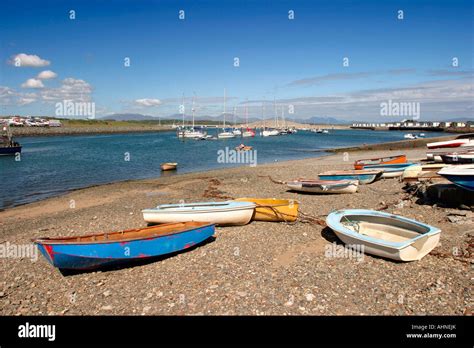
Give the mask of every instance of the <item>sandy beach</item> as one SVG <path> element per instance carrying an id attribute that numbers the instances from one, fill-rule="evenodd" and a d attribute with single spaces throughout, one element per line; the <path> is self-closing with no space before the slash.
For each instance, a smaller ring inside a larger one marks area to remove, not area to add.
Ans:
<path id="1" fill-rule="evenodd" d="M 242 227 L 217 227 L 214 240 L 185 252 L 157 261 L 126 268 L 64 276 L 54 268 L 39 254 L 36 263 L 28 258 L 0 258 L 0 314 L 5 315 L 162 315 L 208 315 L 212 314 L 247 315 L 457 315 L 470 314 L 472 309 L 472 290 L 468 275 L 473 242 L 474 224 L 450 222 L 448 216 L 454 213 L 473 214 L 468 211 L 418 204 L 417 199 L 401 190 L 404 184 L 395 179 L 388 179 L 361 186 L 358 193 L 350 195 L 305 195 L 287 191 L 286 187 L 269 179 L 284 181 L 299 177 L 315 177 L 320 172 L 333 169 L 350 169 L 355 159 L 406 153 L 410 161 L 425 157 L 425 148 L 419 148 L 395 150 L 352 151 L 348 154 L 338 153 L 326 157 L 163 177 L 156 179 L 123 182 L 82 189 L 57 197 L 0 212 L 0 243 L 28 244 L 32 238 L 43 236 L 77 235 L 105 231 L 121 230 L 146 226 L 139 211 L 163 203 L 220 200 L 247 196 L 296 199 L 301 202 L 301 212 L 323 218 L 333 210 L 347 208 L 379 209 L 419 220 L 441 228 L 441 241 L 434 251 L 418 262 L 399 263 L 368 255 L 358 258 L 328 256 L 327 250 L 342 250 L 342 244 L 329 228 L 308 222 L 298 222 L 294 224 L 254 222 Z"/>

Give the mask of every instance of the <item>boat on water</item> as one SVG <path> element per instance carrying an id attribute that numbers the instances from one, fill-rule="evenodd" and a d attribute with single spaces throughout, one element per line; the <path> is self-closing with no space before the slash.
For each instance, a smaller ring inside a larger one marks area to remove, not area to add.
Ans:
<path id="1" fill-rule="evenodd" d="M 166 162 L 168 163 L 162 163 L 161 166 L 160 165 L 162 171 L 166 171 L 175 170 L 177 169 L 178 163 Z"/>
<path id="2" fill-rule="evenodd" d="M 358 160 L 354 162 L 354 169 L 359 170 L 363 169 L 365 167 L 363 166 L 374 165 L 396 164 L 401 163 L 407 163 L 407 159 L 406 155 L 393 155 L 395 156 L 381 157 L 380 158 L 364 159 Z"/>
<path id="3" fill-rule="evenodd" d="M 22 147 L 18 142 L 14 141 L 9 127 L 8 125 L 3 125 L 2 128 L 2 132 L 0 135 L 0 155 L 13 155 L 13 156 L 21 153 Z"/>
<path id="4" fill-rule="evenodd" d="M 428 164 L 424 165 L 416 164 L 405 168 L 400 179 L 406 182 L 422 181 L 434 179 L 442 179 L 442 177 L 435 172 L 439 171 L 439 170 L 446 166 L 446 164 Z"/>
<path id="5" fill-rule="evenodd" d="M 207 132 L 204 131 L 195 127 L 195 96 L 193 96 L 192 103 L 192 125 L 189 129 L 184 126 L 184 95 L 183 97 L 183 124 L 182 128 L 179 129 L 177 133 L 178 138 L 202 139 L 207 136 Z"/>
<path id="6" fill-rule="evenodd" d="M 474 191 L 474 164 L 467 165 L 461 165 L 449 166 L 445 167 L 437 173 L 450 181 L 456 185 L 460 187 L 470 191 Z"/>
<path id="7" fill-rule="evenodd" d="M 280 134 L 279 130 L 275 129 L 271 129 L 269 128 L 262 131 L 262 136 L 266 137 L 271 136 L 276 136 L 280 135 Z"/>
<path id="8" fill-rule="evenodd" d="M 255 203 L 256 207 L 252 220 L 258 221 L 277 222 L 293 222 L 297 220 L 299 203 L 297 200 L 293 200 L 269 198 L 252 198 L 246 197 L 242 198 L 235 199 L 235 201 L 239 201 Z"/>
<path id="9" fill-rule="evenodd" d="M 329 214 L 326 219 L 326 223 L 347 246 L 356 250 L 386 258 L 401 261 L 413 261 L 420 260 L 437 246 L 440 238 L 441 230 L 435 227 L 405 217 L 377 211 L 369 210 L 349 209 L 336 211 Z"/>
<path id="10" fill-rule="evenodd" d="M 144 220 L 148 223 L 164 223 L 194 221 L 209 222 L 218 225 L 244 225 L 250 222 L 253 215 L 256 204 L 248 202 L 226 201 L 222 202 L 204 202 L 160 205 L 155 208 L 142 210 Z"/>
<path id="11" fill-rule="evenodd" d="M 442 162 L 446 164 L 474 164 L 474 152 L 471 152 L 467 153 L 461 153 L 463 154 L 452 153 L 448 154 L 440 155 Z"/>
<path id="12" fill-rule="evenodd" d="M 242 132 L 242 137 L 253 137 L 255 136 L 255 132 L 253 129 L 249 128 L 248 123 L 248 105 L 246 105 L 245 110 L 246 125 L 246 129 Z M 248 103 L 248 100 L 247 101 Z"/>
<path id="13" fill-rule="evenodd" d="M 366 165 L 362 168 L 367 170 L 372 169 L 383 170 L 382 178 L 393 178 L 402 176 L 403 173 L 405 169 L 415 164 L 413 163 L 396 163 L 392 164 L 386 164 L 370 165 Z"/>
<path id="14" fill-rule="evenodd" d="M 323 172 L 318 175 L 319 179 L 324 180 L 358 180 L 360 184 L 369 184 L 377 180 L 382 177 L 383 170 L 377 170 L 349 170 L 331 171 Z"/>
<path id="15" fill-rule="evenodd" d="M 93 234 L 75 237 L 56 237 L 38 238 L 33 241 L 48 262 L 59 269 L 72 270 L 89 270 L 121 262 L 154 257 L 173 253 L 187 249 L 204 241 L 214 235 L 215 229 L 214 224 L 199 222 L 181 222 L 144 228 L 106 233 Z"/>
<path id="16" fill-rule="evenodd" d="M 418 137 L 418 136 L 414 134 L 408 133 L 409 134 L 405 134 L 404 137 L 406 139 L 417 139 Z"/>
<path id="17" fill-rule="evenodd" d="M 323 180 L 301 179 L 297 179 L 286 183 L 288 188 L 295 191 L 302 192 L 324 194 L 338 194 L 353 193 L 357 192 L 359 183 L 358 180 Z"/>
<path id="18" fill-rule="evenodd" d="M 235 136 L 234 131 L 233 133 L 232 129 L 226 129 L 226 89 L 224 89 L 224 100 L 223 119 L 223 125 L 222 132 L 218 133 L 217 137 L 220 139 L 234 138 Z"/>
<path id="19" fill-rule="evenodd" d="M 249 151 L 253 149 L 253 147 L 251 146 L 247 146 L 243 144 L 241 144 L 233 149 L 235 149 L 235 150 L 240 152 L 241 151 Z"/>
<path id="20" fill-rule="evenodd" d="M 255 131 L 253 129 L 247 128 L 246 130 L 242 132 L 242 137 L 255 137 Z"/>
<path id="21" fill-rule="evenodd" d="M 232 131 L 235 136 L 242 136 L 242 131 L 240 129 L 236 128 L 235 127 Z"/>

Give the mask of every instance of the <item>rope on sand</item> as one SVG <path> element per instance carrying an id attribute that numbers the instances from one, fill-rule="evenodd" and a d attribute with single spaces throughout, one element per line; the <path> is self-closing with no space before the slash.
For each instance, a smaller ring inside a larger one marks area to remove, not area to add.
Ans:
<path id="1" fill-rule="evenodd" d="M 265 177 L 269 178 L 269 180 L 276 184 L 282 184 L 284 185 L 288 182 L 284 181 L 281 181 L 273 179 L 270 175 L 267 175 L 263 176 L 259 175 L 258 177 Z"/>

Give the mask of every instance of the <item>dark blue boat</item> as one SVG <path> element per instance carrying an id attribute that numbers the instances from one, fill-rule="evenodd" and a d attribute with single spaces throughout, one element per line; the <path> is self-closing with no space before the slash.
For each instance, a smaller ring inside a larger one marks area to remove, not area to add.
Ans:
<path id="1" fill-rule="evenodd" d="M 13 141 L 13 139 L 10 131 L 9 126 L 3 126 L 3 133 L 5 134 L 0 134 L 0 155 L 16 155 L 17 153 L 21 153 L 21 145 L 17 142 Z"/>
<path id="2" fill-rule="evenodd" d="M 460 187 L 470 191 L 474 191 L 474 165 L 457 165 L 453 166 L 447 166 L 440 170 L 437 174 L 441 175 L 456 185 Z"/>
<path id="3" fill-rule="evenodd" d="M 179 223 L 164 224 L 145 228 L 75 237 L 39 238 L 34 240 L 44 257 L 53 265 L 62 270 L 88 270 L 118 263 L 129 260 L 150 258 L 169 254 L 187 249 L 204 241 L 212 236 L 215 231 L 215 225 L 204 222 L 185 222 Z"/>
<path id="4" fill-rule="evenodd" d="M 21 153 L 21 146 L 4 146 L 0 145 L 0 155 L 16 155 L 17 153 Z"/>

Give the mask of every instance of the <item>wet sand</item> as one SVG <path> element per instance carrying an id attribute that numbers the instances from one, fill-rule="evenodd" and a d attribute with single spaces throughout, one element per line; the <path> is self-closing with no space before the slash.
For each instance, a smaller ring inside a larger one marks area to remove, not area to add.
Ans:
<path id="1" fill-rule="evenodd" d="M 361 186 L 358 193 L 350 195 L 315 195 L 294 193 L 269 178 L 283 181 L 299 177 L 315 177 L 319 172 L 335 169 L 351 169 L 353 160 L 405 153 L 411 161 L 425 157 L 425 149 L 420 147 L 415 149 L 354 151 L 318 158 L 171 176 L 144 180 L 122 182 L 82 189 L 57 197 L 0 212 L 0 243 L 28 244 L 32 238 L 43 236 L 68 236 L 141 227 L 146 225 L 139 210 L 166 203 L 219 200 L 248 196 L 296 199 L 301 201 L 301 212 L 323 218 L 333 210 L 347 208 L 379 209 L 419 220 L 441 228 L 441 242 L 433 252 L 417 262 L 399 263 L 368 255 L 360 259 L 328 255 L 328 250 L 341 250 L 342 244 L 330 229 L 316 224 L 298 222 L 294 224 L 253 222 L 245 226 L 217 228 L 214 240 L 185 252 L 153 262 L 126 268 L 64 276 L 54 268 L 38 253 L 38 261 L 8 257 L 0 259 L 0 315 L 78 314 L 106 315 L 111 314 L 151 315 L 155 314 L 320 315 L 399 315 L 449 314 L 460 315 L 471 313 L 472 291 L 468 274 L 472 260 L 456 257 L 459 253 L 470 254 L 473 242 L 474 225 L 448 222 L 447 216 L 454 210 L 421 204 L 402 190 L 404 184 L 395 179 L 388 179 Z"/>

